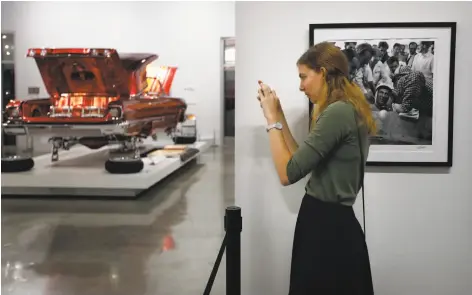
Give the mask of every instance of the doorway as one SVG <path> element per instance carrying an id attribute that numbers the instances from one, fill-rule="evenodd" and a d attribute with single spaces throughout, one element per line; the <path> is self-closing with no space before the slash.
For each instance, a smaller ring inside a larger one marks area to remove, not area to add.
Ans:
<path id="1" fill-rule="evenodd" d="M 224 137 L 235 137 L 235 57 L 236 51 L 235 44 L 235 40 L 234 36 L 229 38 L 223 38 L 223 44 L 224 50 L 223 59 L 223 76 L 224 84 L 223 82 L 224 103 L 223 101 L 224 109 L 224 113 L 223 117 L 224 123 Z"/>
<path id="2" fill-rule="evenodd" d="M 11 33 L 2 33 L 1 46 L 2 60 L 1 64 L 2 78 L 1 96 L 2 106 L 2 114 L 7 104 L 10 100 L 15 99 L 15 82 L 14 59 L 14 35 Z M 2 138 L 1 138 L 3 146 L 16 146 L 16 136 L 4 134 L 2 129 Z"/>

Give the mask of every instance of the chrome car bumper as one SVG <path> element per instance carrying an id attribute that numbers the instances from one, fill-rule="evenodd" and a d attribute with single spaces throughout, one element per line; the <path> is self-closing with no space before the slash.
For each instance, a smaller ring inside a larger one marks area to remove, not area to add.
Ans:
<path id="1" fill-rule="evenodd" d="M 102 124 L 35 124 L 13 123 L 7 123 L 1 124 L 6 135 L 51 135 L 61 137 L 71 137 L 93 136 L 116 135 L 128 135 L 128 131 L 130 126 L 129 122 L 126 122 Z"/>

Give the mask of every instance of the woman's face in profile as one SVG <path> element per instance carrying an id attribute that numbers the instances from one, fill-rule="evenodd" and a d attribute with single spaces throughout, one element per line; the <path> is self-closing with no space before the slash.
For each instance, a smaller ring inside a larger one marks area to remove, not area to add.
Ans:
<path id="1" fill-rule="evenodd" d="M 320 94 L 324 81 L 322 71 L 318 72 L 309 68 L 305 65 L 298 65 L 298 69 L 300 81 L 300 88 L 299 86 L 300 91 L 304 92 L 307 97 L 309 98 L 312 103 L 316 103 Z"/>

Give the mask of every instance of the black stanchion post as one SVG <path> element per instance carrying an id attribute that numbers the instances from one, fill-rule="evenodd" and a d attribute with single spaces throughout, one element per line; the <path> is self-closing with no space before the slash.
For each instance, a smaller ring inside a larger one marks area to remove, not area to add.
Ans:
<path id="1" fill-rule="evenodd" d="M 241 239 L 242 223 L 241 208 L 232 206 L 226 208 L 226 212 L 224 221 L 224 225 L 226 233 L 215 263 L 203 294 L 205 295 L 209 295 L 211 291 L 224 251 L 226 250 L 226 295 L 241 295 Z"/>
<path id="2" fill-rule="evenodd" d="M 241 208 L 239 207 L 231 206 L 226 208 L 225 222 L 226 238 L 226 295 L 241 295 L 241 241 L 242 221 Z"/>

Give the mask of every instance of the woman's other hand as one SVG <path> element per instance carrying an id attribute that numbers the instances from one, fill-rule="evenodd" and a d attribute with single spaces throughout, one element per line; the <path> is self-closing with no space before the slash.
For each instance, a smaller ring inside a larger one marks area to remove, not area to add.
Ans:
<path id="1" fill-rule="evenodd" d="M 260 88 L 258 91 L 258 100 L 259 100 L 264 113 L 264 115 L 267 121 L 275 122 L 278 116 L 282 110 L 279 99 L 275 91 L 275 90 L 270 89 L 270 87 L 260 81 L 259 80 Z"/>

